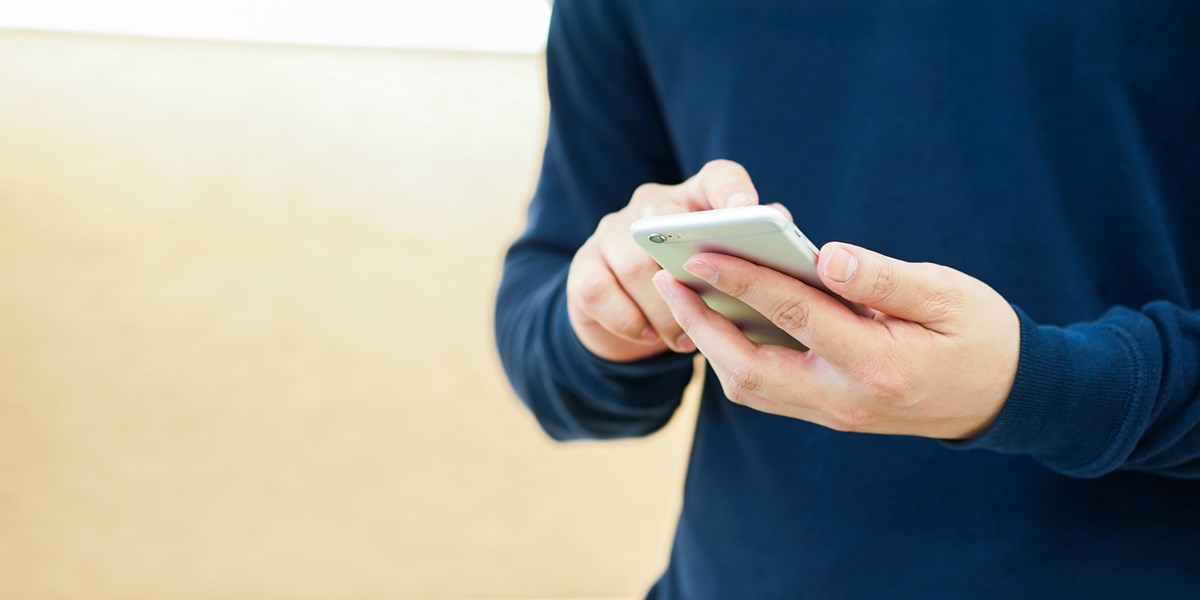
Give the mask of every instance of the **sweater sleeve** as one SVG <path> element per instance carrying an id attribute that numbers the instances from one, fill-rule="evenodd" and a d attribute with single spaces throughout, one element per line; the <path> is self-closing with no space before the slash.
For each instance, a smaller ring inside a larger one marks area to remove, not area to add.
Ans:
<path id="1" fill-rule="evenodd" d="M 648 434 L 663 426 L 675 410 L 693 370 L 691 356 L 670 354 L 628 364 L 609 362 L 590 353 L 576 337 L 566 316 L 565 279 L 574 253 L 593 232 L 602 216 L 625 206 L 636 187 L 645 182 L 679 182 L 680 175 L 650 81 L 622 7 L 624 3 L 607 0 L 561 0 L 555 3 L 547 49 L 547 82 L 551 103 L 548 137 L 539 182 L 527 215 L 526 229 L 508 250 L 495 308 L 495 334 L 501 362 L 515 391 L 551 437 L 560 439 L 629 437 Z"/>
<path id="2" fill-rule="evenodd" d="M 1120 468 L 1182 478 L 1200 479 L 1200 313 L 1164 302 L 1152 302 L 1139 311 L 1115 307 L 1098 320 L 1064 327 L 1039 326 L 1018 308 L 1021 332 L 1019 365 L 1013 389 L 995 422 L 975 439 L 949 444 L 958 448 L 981 448 L 1006 453 L 1023 453 L 1066 475 L 1095 478 Z"/>

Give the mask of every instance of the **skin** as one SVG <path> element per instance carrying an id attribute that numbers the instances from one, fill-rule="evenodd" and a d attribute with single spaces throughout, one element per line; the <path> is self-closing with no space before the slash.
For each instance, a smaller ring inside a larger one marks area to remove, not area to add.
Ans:
<path id="1" fill-rule="evenodd" d="M 629 362 L 654 356 L 668 350 L 685 353 L 695 351 L 696 347 L 686 335 L 652 282 L 652 276 L 662 268 L 634 243 L 629 233 L 631 223 L 643 217 L 758 204 L 758 196 L 748 174 L 742 166 L 730 161 L 718 160 L 708 163 L 695 175 L 679 185 L 644 184 L 636 189 L 627 207 L 603 217 L 593 235 L 581 246 L 571 262 L 566 287 L 569 320 L 583 345 L 593 353 L 610 361 Z"/>
<path id="2" fill-rule="evenodd" d="M 760 411 L 812 422 L 835 430 L 959 439 L 976 436 L 995 419 L 1011 390 L 1018 363 L 1020 339 L 1018 317 L 1003 297 L 979 280 L 940 264 L 904 262 L 854 245 L 833 241 L 822 247 L 817 267 L 822 281 L 836 294 L 874 309 L 873 317 L 861 317 L 820 291 L 786 275 L 731 256 L 707 253 L 695 256 L 684 265 L 688 271 L 759 311 L 810 349 L 806 352 L 751 342 L 729 321 L 709 308 L 699 296 L 658 267 L 629 239 L 628 225 L 641 216 L 728 206 L 758 197 L 748 176 L 736 163 L 719 160 L 679 186 L 642 186 L 625 209 L 607 216 L 573 261 L 567 289 L 572 324 L 586 348 L 611 361 L 633 361 L 666 351 L 687 352 L 696 347 L 705 355 L 731 401 Z"/>

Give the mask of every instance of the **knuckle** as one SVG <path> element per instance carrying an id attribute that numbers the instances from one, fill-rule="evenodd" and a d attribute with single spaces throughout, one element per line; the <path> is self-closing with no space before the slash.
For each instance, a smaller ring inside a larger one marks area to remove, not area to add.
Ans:
<path id="1" fill-rule="evenodd" d="M 798 300 L 790 299 L 779 305 L 772 313 L 771 319 L 777 326 L 786 331 L 797 331 L 807 329 L 811 314 L 811 308 L 809 304 Z"/>
<path id="2" fill-rule="evenodd" d="M 615 213 L 609 213 L 600 218 L 595 231 L 598 233 L 603 232 L 615 226 L 620 217 L 618 213 L 614 212 Z M 596 237 L 594 234 L 593 239 Z"/>
<path id="3" fill-rule="evenodd" d="M 932 292 L 923 300 L 923 311 L 930 319 L 939 320 L 951 315 L 961 304 L 961 299 L 959 294 L 952 290 L 947 290 L 943 289 Z"/>
<path id="4" fill-rule="evenodd" d="M 602 281 L 592 280 L 583 280 L 572 286 L 569 281 L 567 292 L 570 299 L 593 319 L 607 329 L 618 335 L 625 336 L 635 339 L 641 336 L 645 323 L 639 312 L 623 309 L 614 310 L 610 301 L 611 288 Z"/>
<path id="5" fill-rule="evenodd" d="M 610 268 L 618 280 L 627 284 L 633 282 L 638 282 L 642 280 L 648 280 L 657 270 L 657 264 L 647 258 L 623 256 L 614 260 L 610 261 Z"/>
<path id="6" fill-rule="evenodd" d="M 630 203 L 643 203 L 660 195 L 661 189 L 665 186 L 657 183 L 642 183 L 635 188 L 631 196 Z"/>
<path id="7" fill-rule="evenodd" d="M 965 294 L 955 276 L 957 272 L 947 267 L 939 265 L 928 265 L 937 272 L 935 288 L 923 299 L 923 306 L 924 312 L 933 318 L 944 318 L 955 312 L 966 303 Z"/>
<path id="8" fill-rule="evenodd" d="M 876 271 L 872 280 L 871 287 L 867 294 L 867 301 L 871 303 L 876 303 L 886 300 L 896 289 L 897 285 L 894 277 L 893 268 L 886 260 Z"/>
<path id="9" fill-rule="evenodd" d="M 585 306 L 590 306 L 598 304 L 604 299 L 608 292 L 608 287 L 602 280 L 584 278 L 575 280 L 575 284 L 571 286 L 577 299 Z"/>
<path id="10" fill-rule="evenodd" d="M 701 169 L 701 173 L 710 174 L 717 172 L 727 172 L 736 170 L 739 171 L 744 169 L 739 163 L 728 159 L 721 158 L 708 161 Z"/>
<path id="11" fill-rule="evenodd" d="M 724 379 L 723 388 L 726 396 L 732 401 L 738 404 L 744 404 L 749 400 L 748 396 L 762 388 L 762 375 L 748 363 L 742 363 L 729 371 Z"/>
<path id="12" fill-rule="evenodd" d="M 748 366 L 737 368 L 731 375 L 731 383 L 738 389 L 750 392 L 755 392 L 761 388 L 761 377 L 756 370 Z"/>
<path id="13" fill-rule="evenodd" d="M 748 278 L 737 276 L 730 277 L 726 276 L 717 278 L 717 282 L 724 293 L 736 298 L 745 298 L 751 291 L 752 284 Z"/>

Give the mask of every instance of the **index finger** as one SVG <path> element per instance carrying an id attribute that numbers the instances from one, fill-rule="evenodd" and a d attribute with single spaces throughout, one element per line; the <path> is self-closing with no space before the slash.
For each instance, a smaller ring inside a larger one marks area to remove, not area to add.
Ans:
<path id="1" fill-rule="evenodd" d="M 746 169 L 741 165 L 733 161 L 722 159 L 708 161 L 700 171 L 678 186 L 678 190 L 683 196 L 683 200 L 698 209 L 708 209 L 755 205 L 759 203 L 758 193 Z"/>
<path id="2" fill-rule="evenodd" d="M 828 380 L 812 372 L 816 355 L 779 346 L 759 345 L 751 341 L 730 321 L 709 307 L 697 293 L 662 271 L 655 275 L 654 282 L 677 320 L 707 359 L 720 380 L 727 397 L 736 403 L 783 414 L 772 398 L 789 398 L 787 404 L 792 407 L 787 413 L 799 418 L 804 411 L 810 415 L 821 408 L 815 400 L 829 397 Z"/>
<path id="3" fill-rule="evenodd" d="M 827 294 L 783 273 L 732 256 L 703 252 L 691 258 L 683 265 L 687 271 L 704 280 L 720 291 L 740 300 L 768 318 L 778 327 L 830 362 L 842 366 L 861 363 L 874 352 L 879 326 L 877 322 L 859 316 Z"/>

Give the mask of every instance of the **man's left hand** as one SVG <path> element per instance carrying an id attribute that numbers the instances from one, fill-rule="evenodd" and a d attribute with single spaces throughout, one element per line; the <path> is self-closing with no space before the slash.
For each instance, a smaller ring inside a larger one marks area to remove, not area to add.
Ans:
<path id="1" fill-rule="evenodd" d="M 833 242 L 821 249 L 818 268 L 822 281 L 837 295 L 876 310 L 874 317 L 861 317 L 828 295 L 789 276 L 731 256 L 707 253 L 695 256 L 684 265 L 688 271 L 757 310 L 810 349 L 805 353 L 780 346 L 755 344 L 723 316 L 710 309 L 697 294 L 662 270 L 653 279 L 679 324 L 711 364 L 731 401 L 766 412 L 805 420 L 838 430 L 909 435 L 961 440 L 979 434 L 995 419 L 1012 388 L 1019 356 L 1019 321 L 1013 309 L 999 294 L 981 281 L 942 265 L 904 262 L 852 245 Z"/>

